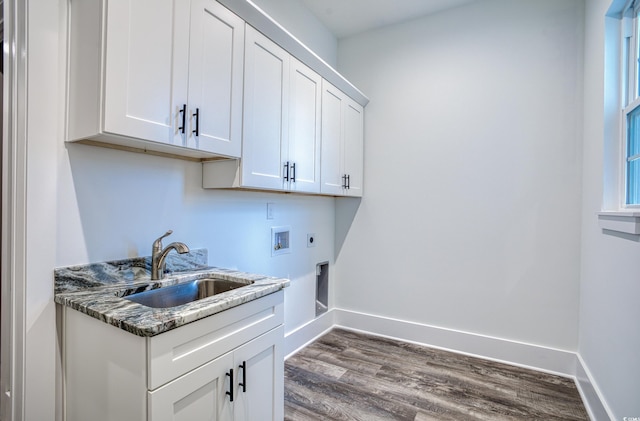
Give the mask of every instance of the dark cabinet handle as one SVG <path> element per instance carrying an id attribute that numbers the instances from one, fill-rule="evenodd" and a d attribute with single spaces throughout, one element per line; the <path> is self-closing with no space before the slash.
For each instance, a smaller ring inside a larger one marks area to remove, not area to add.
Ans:
<path id="1" fill-rule="evenodd" d="M 199 135 L 199 108 L 196 108 L 196 112 L 191 116 L 195 117 L 195 130 L 194 130 L 191 132 L 196 134 L 195 135 L 197 138 Z"/>
<path id="2" fill-rule="evenodd" d="M 182 116 L 182 125 L 177 129 L 183 134 L 185 133 L 186 117 L 186 110 L 187 104 L 183 104 L 183 106 L 181 110 L 179 110 Z"/>
<path id="3" fill-rule="evenodd" d="M 284 181 L 289 181 L 289 161 L 287 161 L 284 165 L 284 175 L 283 177 Z"/>
<path id="4" fill-rule="evenodd" d="M 349 189 L 350 189 L 350 175 L 346 175 L 346 188 Z"/>
<path id="5" fill-rule="evenodd" d="M 296 181 L 296 165 L 297 164 L 293 163 L 291 165 L 292 176 L 291 177 L 291 181 L 295 183 Z"/>
<path id="6" fill-rule="evenodd" d="M 230 396 L 230 402 L 233 402 L 234 398 L 233 389 L 234 391 L 234 376 L 233 369 L 234 368 L 230 369 L 229 373 L 226 373 L 226 376 L 230 377 L 229 386 L 229 391 L 225 392 L 227 393 L 225 394 Z"/>
<path id="7" fill-rule="evenodd" d="M 242 382 L 238 384 L 240 385 L 238 386 L 242 386 L 242 391 L 246 393 L 246 361 L 242 361 L 244 362 L 238 367 L 242 369 Z"/>
<path id="8" fill-rule="evenodd" d="M 341 177 L 342 179 L 342 188 L 345 189 L 347 188 L 347 175 L 345 174 Z"/>

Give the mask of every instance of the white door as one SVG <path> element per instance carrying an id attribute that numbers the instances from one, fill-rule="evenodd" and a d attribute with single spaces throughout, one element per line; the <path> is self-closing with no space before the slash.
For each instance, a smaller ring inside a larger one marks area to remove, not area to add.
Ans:
<path id="1" fill-rule="evenodd" d="M 192 0 L 191 9 L 191 24 L 189 70 L 188 119 L 188 147 L 231 157 L 240 157 L 241 151 L 242 121 L 243 64 L 244 60 L 244 21 L 236 15 L 214 0 Z"/>
<path id="2" fill-rule="evenodd" d="M 325 80 L 322 81 L 322 110 L 321 123 L 322 137 L 321 160 L 321 192 L 326 194 L 337 195 L 344 195 L 343 186 L 345 182 L 343 168 L 342 146 L 343 132 L 344 125 L 342 121 L 345 96 L 342 92 Z"/>
<path id="3" fill-rule="evenodd" d="M 289 186 L 291 190 L 312 193 L 320 193 L 320 153 L 321 141 L 320 134 L 322 79 L 318 74 L 296 59 L 292 57 L 290 75 L 289 128 L 289 141 L 288 158 L 291 174 Z"/>
<path id="4" fill-rule="evenodd" d="M 284 187 L 284 177 L 288 174 L 284 166 L 288 141 L 289 54 L 284 50 L 253 28 L 247 25 L 246 30 L 245 55 L 244 99 L 242 186 L 278 190 Z"/>
<path id="5" fill-rule="evenodd" d="M 347 188 L 346 193 L 350 196 L 354 196 L 361 197 L 363 189 L 363 125 L 363 109 L 358 103 L 347 97 L 344 110 L 344 139 L 343 143 L 344 153 L 344 171 L 347 176 Z"/>
<path id="6" fill-rule="evenodd" d="M 233 357 L 230 352 L 181 377 L 153 391 L 148 393 L 149 421 L 227 421 L 233 419 L 233 405 L 228 394 L 233 386 L 229 371 L 233 366 Z"/>
<path id="7" fill-rule="evenodd" d="M 107 8 L 106 53 L 103 126 L 105 132 L 175 145 L 184 145 L 185 138 L 178 133 L 181 105 L 187 102 L 189 7 L 189 0 L 110 0 Z"/>
<path id="8" fill-rule="evenodd" d="M 284 416 L 284 358 L 282 346 L 285 329 L 281 326 L 261 336 L 238 348 L 234 352 L 235 367 L 238 371 L 236 399 L 234 401 L 234 420 L 239 421 L 253 421 L 257 420 L 266 421 L 281 421 Z"/>

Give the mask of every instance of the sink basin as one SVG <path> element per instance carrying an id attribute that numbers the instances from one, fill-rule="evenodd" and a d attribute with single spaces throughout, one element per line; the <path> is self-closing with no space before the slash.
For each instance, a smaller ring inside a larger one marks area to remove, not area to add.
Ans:
<path id="1" fill-rule="evenodd" d="M 254 281 L 236 281 L 213 278 L 206 278 L 162 288 L 155 289 L 142 292 L 123 297 L 128 300 L 153 308 L 167 308 L 182 305 L 229 291 L 249 285 Z"/>

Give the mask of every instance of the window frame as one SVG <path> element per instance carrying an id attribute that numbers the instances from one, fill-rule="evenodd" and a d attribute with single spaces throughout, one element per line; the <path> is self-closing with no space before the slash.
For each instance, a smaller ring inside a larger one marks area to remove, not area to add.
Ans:
<path id="1" fill-rule="evenodd" d="M 636 77 L 630 81 L 630 75 L 640 74 L 638 66 L 639 50 L 629 48 L 633 44 L 640 44 L 639 21 L 637 13 L 640 8 L 640 0 L 614 0 L 605 17 L 604 90 L 605 134 L 605 148 L 603 158 L 603 200 L 601 209 L 598 213 L 599 224 L 603 234 L 611 235 L 636 241 L 640 238 L 640 207 L 635 205 L 627 205 L 627 152 L 628 148 L 627 115 L 636 105 L 629 100 L 629 93 L 634 92 L 634 100 L 638 95 L 640 79 Z M 630 52 L 635 55 L 631 60 L 628 56 Z"/>
<path id="2" fill-rule="evenodd" d="M 622 102 L 621 107 L 621 126 L 620 143 L 621 159 L 619 191 L 620 209 L 634 211 L 640 211 L 640 203 L 629 203 L 629 182 L 630 178 L 629 171 L 629 146 L 630 140 L 628 128 L 629 115 L 636 110 L 640 110 L 640 6 L 640 0 L 630 0 L 623 9 L 621 31 L 621 85 L 622 90 L 621 95 Z M 640 183 L 640 179 L 635 182 Z"/>

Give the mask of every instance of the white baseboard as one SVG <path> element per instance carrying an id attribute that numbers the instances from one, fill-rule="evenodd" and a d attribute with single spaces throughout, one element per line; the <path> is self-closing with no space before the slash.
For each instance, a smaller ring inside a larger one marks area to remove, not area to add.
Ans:
<path id="1" fill-rule="evenodd" d="M 309 322 L 297 328 L 293 331 L 285 334 L 285 348 L 284 352 L 285 356 L 285 360 L 330 330 L 335 326 L 334 319 L 334 312 L 330 309 L 329 311 Z"/>
<path id="2" fill-rule="evenodd" d="M 333 309 L 328 312 L 291 332 L 285 336 L 285 354 L 287 358 L 335 327 L 367 333 L 491 360 L 571 378 L 575 381 L 591 420 L 596 421 L 612 420 L 611 412 L 604 402 L 584 362 L 578 354 L 572 352 L 466 332 L 340 309 Z"/>
<path id="3" fill-rule="evenodd" d="M 576 353 L 476 334 L 368 314 L 339 309 L 335 309 L 335 324 L 340 327 L 352 329 L 437 348 L 528 368 L 569 377 L 575 377 Z"/>
<path id="4" fill-rule="evenodd" d="M 580 394 L 591 419 L 596 421 L 615 420 L 610 409 L 603 398 L 585 363 L 580 355 L 577 355 L 576 380 Z"/>

